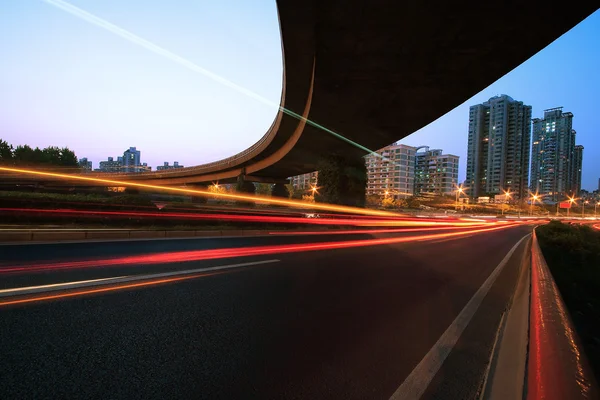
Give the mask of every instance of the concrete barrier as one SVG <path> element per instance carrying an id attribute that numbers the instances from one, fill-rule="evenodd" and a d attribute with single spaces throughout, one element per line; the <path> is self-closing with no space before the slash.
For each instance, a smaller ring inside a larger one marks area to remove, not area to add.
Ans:
<path id="1" fill-rule="evenodd" d="M 87 239 L 125 239 L 130 238 L 130 231 L 126 230 L 118 231 L 99 231 L 101 230 L 95 231 L 91 230 L 86 232 Z"/>
<path id="2" fill-rule="evenodd" d="M 35 241 L 58 241 L 81 240 L 86 239 L 86 231 L 32 231 L 31 238 L 30 240 Z"/>
<path id="3" fill-rule="evenodd" d="M 569 314 L 554 280 L 541 251 L 534 230 L 532 249 L 530 317 L 527 389 L 527 400 L 556 399 L 596 399 L 600 398 L 599 388 Z"/>
<path id="4" fill-rule="evenodd" d="M 168 231 L 164 231 L 165 237 L 191 237 L 195 236 L 195 232 L 190 230 L 186 231 L 178 230 L 180 231 L 175 231 L 166 230 Z"/>
<path id="5" fill-rule="evenodd" d="M 165 237 L 165 231 L 141 230 L 143 231 L 135 230 L 131 230 L 133 231 L 129 231 L 130 238 L 134 239 L 155 238 L 161 238 Z"/>
<path id="6" fill-rule="evenodd" d="M 32 232 L 30 231 L 26 231 L 12 232 L 6 231 L 8 232 L 0 232 L 0 242 L 14 242 L 31 241 L 32 239 Z"/>
<path id="7" fill-rule="evenodd" d="M 207 231 L 194 231 L 194 236 L 199 237 L 217 237 L 222 236 L 223 232 L 224 231 L 214 230 L 209 230 Z"/>

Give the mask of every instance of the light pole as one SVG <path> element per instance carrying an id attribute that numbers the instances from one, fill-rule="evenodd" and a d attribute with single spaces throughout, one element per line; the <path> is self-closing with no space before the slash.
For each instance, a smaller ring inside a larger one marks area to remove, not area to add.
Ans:
<path id="1" fill-rule="evenodd" d="M 537 194 L 535 195 L 533 195 L 531 199 L 530 212 L 531 216 L 533 216 L 533 206 L 536 200 L 537 201 L 539 198 Z"/>
<path id="2" fill-rule="evenodd" d="M 459 205 L 459 198 L 460 194 L 464 193 L 464 191 L 462 187 L 461 186 L 457 186 L 456 195 L 456 204 L 455 208 L 458 209 Z"/>
<path id="3" fill-rule="evenodd" d="M 582 218 L 584 218 L 585 206 L 585 204 L 589 204 L 589 202 L 590 201 L 586 200 L 582 202 Z"/>
<path id="4" fill-rule="evenodd" d="M 507 198 L 511 198 L 511 194 L 510 191 L 506 191 L 504 192 L 506 197 Z M 502 210 L 502 215 L 504 215 L 504 204 L 501 209 L 502 209 L 501 212 Z M 505 203 L 506 205 L 507 201 L 505 198 Z"/>
<path id="5" fill-rule="evenodd" d="M 568 208 L 567 209 L 567 216 L 569 219 L 570 214 L 570 210 L 571 206 L 575 203 L 575 199 L 573 197 L 569 197 L 569 202 L 570 204 Z"/>
<path id="6" fill-rule="evenodd" d="M 597 206 L 600 205 L 600 201 L 599 201 L 595 203 L 594 214 L 594 218 L 597 218 Z"/>

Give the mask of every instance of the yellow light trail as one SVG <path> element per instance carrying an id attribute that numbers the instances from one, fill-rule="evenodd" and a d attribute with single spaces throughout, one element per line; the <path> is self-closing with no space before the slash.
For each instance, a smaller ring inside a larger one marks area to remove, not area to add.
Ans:
<path id="1" fill-rule="evenodd" d="M 66 180 L 92 182 L 106 184 L 112 186 L 125 186 L 179 193 L 210 197 L 219 197 L 224 199 L 233 200 L 257 201 L 272 204 L 321 210 L 374 216 L 393 217 L 402 217 L 398 214 L 384 211 L 366 209 L 355 207 L 334 205 L 321 203 L 312 203 L 261 196 L 225 193 L 219 193 L 193 189 L 147 184 L 136 182 L 98 178 L 60 173 L 8 167 L 0 166 L 0 171 L 30 175 L 58 178 Z"/>

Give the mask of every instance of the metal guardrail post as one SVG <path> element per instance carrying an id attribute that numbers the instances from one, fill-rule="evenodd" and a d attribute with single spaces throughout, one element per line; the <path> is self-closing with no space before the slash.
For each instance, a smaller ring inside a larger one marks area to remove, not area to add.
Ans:
<path id="1" fill-rule="evenodd" d="M 527 400 L 551 399 L 564 400 L 587 399 L 599 399 L 600 395 L 596 381 L 563 300 L 542 254 L 534 230 L 532 248 L 531 289 L 529 347 L 527 381 Z"/>

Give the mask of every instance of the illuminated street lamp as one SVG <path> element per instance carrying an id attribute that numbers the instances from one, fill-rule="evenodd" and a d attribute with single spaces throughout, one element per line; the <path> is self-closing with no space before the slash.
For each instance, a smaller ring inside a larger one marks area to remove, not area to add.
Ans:
<path id="1" fill-rule="evenodd" d="M 570 213 L 570 208 L 575 202 L 575 201 L 574 197 L 569 197 L 569 200 L 568 200 L 570 204 L 569 208 L 567 208 L 567 217 L 569 217 Z"/>
<path id="2" fill-rule="evenodd" d="M 463 190 L 462 186 L 457 186 L 456 195 L 456 209 L 458 209 L 459 203 L 459 196 L 464 193 L 464 188 Z"/>
<path id="3" fill-rule="evenodd" d="M 533 216 L 533 206 L 536 201 L 539 200 L 539 196 L 536 194 L 534 195 L 533 195 L 531 199 L 530 212 L 531 216 Z"/>
<path id="4" fill-rule="evenodd" d="M 504 204 L 505 203 L 506 205 L 507 201 L 506 199 L 509 198 L 507 199 L 511 198 L 511 193 L 509 189 L 508 191 L 504 191 L 505 196 L 506 196 Z M 502 205 L 501 210 L 503 216 L 504 214 L 504 208 Z"/>
<path id="5" fill-rule="evenodd" d="M 582 202 L 582 218 L 584 218 L 585 206 L 585 205 L 590 203 L 588 202 L 590 201 L 586 200 Z"/>
<path id="6" fill-rule="evenodd" d="M 597 218 L 597 206 L 600 205 L 600 201 L 599 201 L 595 203 L 594 214 L 594 218 Z"/>

